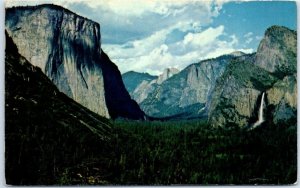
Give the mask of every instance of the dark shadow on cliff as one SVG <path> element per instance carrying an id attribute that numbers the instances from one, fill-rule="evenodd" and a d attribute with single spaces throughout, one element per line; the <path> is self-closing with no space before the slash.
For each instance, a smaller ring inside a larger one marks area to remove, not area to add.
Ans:
<path id="1" fill-rule="evenodd" d="M 101 55 L 101 66 L 103 73 L 105 91 L 105 96 L 106 102 L 110 116 L 114 119 L 117 118 L 125 118 L 137 120 L 141 120 L 144 119 L 144 112 L 140 108 L 136 101 L 132 100 L 129 94 L 124 85 L 120 72 L 117 67 L 109 58 L 106 53 L 105 54 L 102 50 Z"/>

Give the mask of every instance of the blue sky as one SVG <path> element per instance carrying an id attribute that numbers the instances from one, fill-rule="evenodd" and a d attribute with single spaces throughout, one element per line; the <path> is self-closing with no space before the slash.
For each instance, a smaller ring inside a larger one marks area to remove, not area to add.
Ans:
<path id="1" fill-rule="evenodd" d="M 246 37 L 240 42 L 244 42 L 244 45 L 252 48 L 256 49 L 260 40 L 255 40 L 255 35 L 258 38 L 263 35 L 266 29 L 267 28 L 272 25 L 282 25 L 295 30 L 297 29 L 296 12 L 296 4 L 292 2 L 272 1 L 254 2 L 250 2 L 238 3 L 231 2 L 223 5 L 222 10 L 220 14 L 214 21 L 212 25 L 215 26 L 222 24 L 226 27 L 225 32 L 231 33 L 235 33 L 238 38 L 242 39 L 246 34 Z M 249 37 L 247 37 L 247 33 L 251 32 L 253 34 Z M 250 43 L 250 39 L 252 39 Z"/>
<path id="2" fill-rule="evenodd" d="M 248 53 L 255 52 L 267 28 L 273 25 L 281 25 L 296 30 L 297 26 L 296 3 L 285 1 L 241 1 L 237 2 L 217 0 L 206 1 L 196 0 L 75 0 L 71 1 L 53 0 L 47 0 L 43 1 L 8 1 L 7 6 L 18 5 L 32 5 L 46 3 L 52 3 L 64 6 L 80 15 L 87 17 L 101 24 L 102 48 L 117 65 L 122 73 L 132 70 L 140 72 L 148 72 L 152 74 L 160 74 L 165 68 L 172 67 L 183 69 L 188 65 L 204 59 L 211 58 L 230 53 L 238 50 Z"/>

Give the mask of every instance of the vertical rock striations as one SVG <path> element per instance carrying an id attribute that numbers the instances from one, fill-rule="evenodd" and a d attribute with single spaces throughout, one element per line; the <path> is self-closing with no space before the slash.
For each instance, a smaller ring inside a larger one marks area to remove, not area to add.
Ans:
<path id="1" fill-rule="evenodd" d="M 51 5 L 41 5 L 43 6 L 15 8 L 7 9 L 6 14 L 6 19 L 5 24 L 9 34 L 13 39 L 19 49 L 20 53 L 34 65 L 40 67 L 42 70 L 60 90 L 76 101 L 102 116 L 109 117 L 108 110 L 105 103 L 104 83 L 101 69 L 99 61 L 100 43 L 100 31 L 99 24 L 83 18 L 79 16 L 59 7 Z"/>
<path id="2" fill-rule="evenodd" d="M 110 76 L 114 79 L 120 79 L 119 73 L 117 68 L 112 62 L 106 63 L 105 56 L 101 58 L 100 28 L 99 24 L 75 14 L 70 11 L 58 6 L 52 5 L 41 5 L 33 7 L 20 7 L 7 9 L 5 23 L 7 31 L 18 47 L 21 54 L 34 65 L 40 67 L 42 70 L 60 90 L 76 101 L 93 111 L 103 116 L 108 117 L 113 113 L 113 117 L 118 117 L 120 112 L 113 112 L 114 107 L 109 106 L 110 102 L 107 103 L 107 96 L 106 92 L 114 92 L 105 90 L 109 83 L 104 83 L 109 79 L 105 79 L 103 70 L 108 66 L 112 66 L 114 70 Z M 129 113 L 133 113 L 137 112 L 141 114 L 141 110 L 132 103 L 130 97 L 125 94 L 122 101 L 127 101 L 127 105 L 134 105 Z M 120 80 L 114 88 L 124 87 Z M 143 118 L 141 116 L 136 119 Z"/>

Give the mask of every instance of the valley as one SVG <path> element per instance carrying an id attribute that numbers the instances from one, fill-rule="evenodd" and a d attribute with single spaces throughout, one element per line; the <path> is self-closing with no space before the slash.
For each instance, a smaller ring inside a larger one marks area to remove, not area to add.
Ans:
<path id="1" fill-rule="evenodd" d="M 21 6 L 6 8 L 5 29 L 6 44 L 5 57 L 5 176 L 7 185 L 233 185 L 287 185 L 297 183 L 297 31 L 284 26 L 272 25 L 265 29 L 256 51 L 251 53 L 235 51 L 195 62 L 179 69 L 171 66 L 161 70 L 159 76 L 133 70 L 121 74 L 120 68 L 113 62 L 114 51 L 104 52 L 100 24 L 58 5 L 44 4 L 35 6 Z M 184 39 L 186 42 L 191 34 L 187 34 Z M 191 45 L 196 41 L 189 41 Z"/>
<path id="2" fill-rule="evenodd" d="M 110 173 L 102 176 L 85 166 L 81 168 L 72 167 L 68 168 L 63 178 L 58 181 L 64 185 L 74 184 L 143 185 L 178 185 L 185 184 L 196 185 L 235 184 L 239 185 L 252 184 L 289 184 L 295 182 L 296 174 L 296 145 L 297 143 L 296 126 L 283 125 L 279 127 L 277 126 L 264 124 L 264 128 L 260 127 L 252 131 L 240 130 L 213 129 L 206 121 L 190 121 L 169 121 L 163 122 L 159 121 L 147 122 L 125 121 L 118 121 L 114 122 L 116 130 L 115 135 L 111 141 L 114 149 L 110 159 L 107 159 L 103 165 L 107 165 Z M 81 178 L 76 174 L 86 175 Z M 95 181 L 88 181 L 89 177 Z"/>

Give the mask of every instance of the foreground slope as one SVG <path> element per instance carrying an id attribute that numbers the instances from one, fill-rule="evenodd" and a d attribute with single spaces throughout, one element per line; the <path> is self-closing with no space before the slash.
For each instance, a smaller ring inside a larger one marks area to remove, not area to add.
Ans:
<path id="1" fill-rule="evenodd" d="M 6 36 L 5 77 L 5 168 L 6 183 L 15 185 L 24 184 L 52 184 L 57 182 L 57 178 L 60 178 L 66 167 L 82 164 L 89 157 L 96 155 L 100 159 L 105 157 L 104 152 L 107 148 L 111 133 L 111 126 L 107 119 L 103 118 L 87 109 L 74 101 L 59 91 L 56 87 L 42 72 L 39 68 L 33 66 L 23 57 L 18 54 L 18 49 L 10 38 Z"/>
<path id="2" fill-rule="evenodd" d="M 64 8 L 54 5 L 38 5 L 40 6 L 15 7 L 6 9 L 5 27 L 17 46 L 21 55 L 25 57 L 30 63 L 41 68 L 42 72 L 47 75 L 50 79 L 58 88 L 62 92 L 89 109 L 98 114 L 105 117 L 118 118 L 118 117 L 136 119 L 142 119 L 144 114 L 136 103 L 130 97 L 123 84 L 119 70 L 115 64 L 110 61 L 107 55 L 102 52 L 100 38 L 101 40 L 100 28 L 99 24 L 86 18 L 84 18 Z M 124 114 L 124 109 L 128 112 Z"/>

